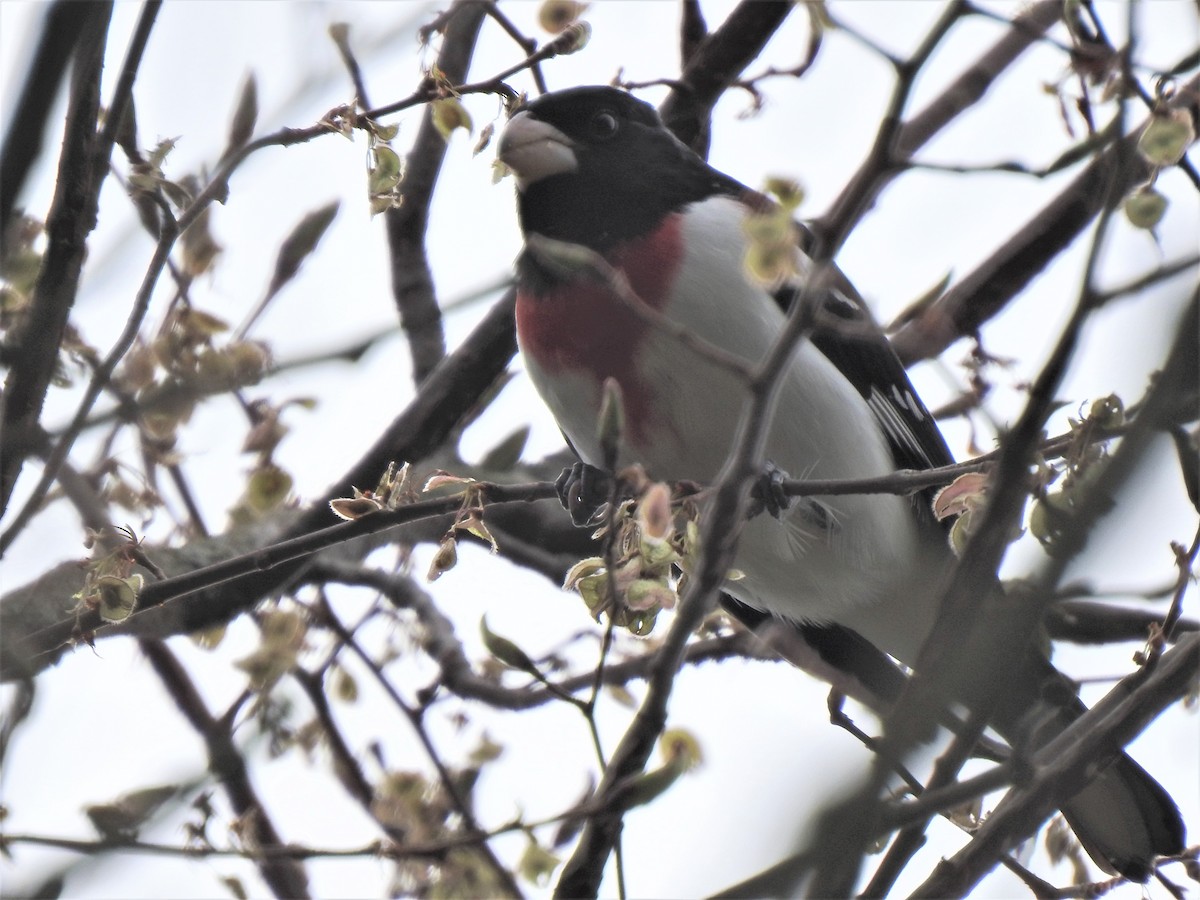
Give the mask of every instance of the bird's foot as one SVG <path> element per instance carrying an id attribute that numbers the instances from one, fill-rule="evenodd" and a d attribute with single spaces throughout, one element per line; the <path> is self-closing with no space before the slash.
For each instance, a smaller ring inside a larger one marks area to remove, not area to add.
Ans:
<path id="1" fill-rule="evenodd" d="M 771 461 L 767 461 L 762 472 L 757 478 L 751 490 L 751 501 L 750 518 L 755 517 L 763 512 L 769 513 L 773 518 L 780 519 L 791 504 L 791 499 L 785 491 L 784 484 L 789 475 Z"/>
<path id="2" fill-rule="evenodd" d="M 608 472 L 582 462 L 577 462 L 563 470 L 555 483 L 557 495 L 563 507 L 570 515 L 575 527 L 586 527 L 597 524 L 611 495 L 614 477 Z"/>

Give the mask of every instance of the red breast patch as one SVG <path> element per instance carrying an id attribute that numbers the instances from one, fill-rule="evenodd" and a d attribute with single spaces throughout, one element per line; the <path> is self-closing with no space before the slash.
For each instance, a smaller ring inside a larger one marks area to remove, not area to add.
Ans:
<path id="1" fill-rule="evenodd" d="M 535 295 L 523 290 L 517 294 L 516 321 L 522 347 L 547 373 L 566 372 L 589 375 L 595 380 L 598 403 L 600 386 L 607 377 L 614 377 L 621 386 L 628 424 L 635 438 L 649 427 L 650 388 L 641 381 L 637 359 L 638 351 L 651 326 L 602 284 L 588 277 L 559 285 L 546 293 Z M 623 272 L 637 298 L 658 311 L 665 305 L 683 256 L 680 214 L 671 214 L 659 228 L 647 235 L 622 245 L 605 254 L 607 261 Z"/>

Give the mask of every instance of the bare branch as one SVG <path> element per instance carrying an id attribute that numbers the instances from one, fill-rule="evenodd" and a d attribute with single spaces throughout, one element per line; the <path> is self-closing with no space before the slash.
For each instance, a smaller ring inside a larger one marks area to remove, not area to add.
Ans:
<path id="1" fill-rule="evenodd" d="M 2 417 L 4 450 L 0 463 L 0 514 L 5 510 L 30 449 L 58 357 L 58 352 L 76 294 L 85 254 L 86 239 L 96 222 L 99 191 L 104 169 L 95 162 L 101 149 L 97 125 L 100 109 L 100 77 L 112 3 L 89 4 L 76 49 L 62 154 L 59 161 L 55 194 L 47 222 L 48 250 L 36 284 L 22 342 L 4 386 Z M 12 127 L 24 127 L 18 121 Z"/>
<path id="2" fill-rule="evenodd" d="M 212 716 L 184 668 L 167 646 L 160 641 L 142 640 L 140 647 L 179 709 L 205 743 L 208 752 L 210 769 L 221 783 L 237 816 L 248 830 L 249 843 L 268 850 L 281 847 L 283 843 L 271 820 L 267 807 L 262 804 L 249 778 L 245 762 L 233 739 L 230 722 Z M 299 861 L 285 858 L 274 859 L 267 855 L 258 860 L 259 872 L 276 897 L 297 898 L 310 896 L 306 874 Z"/>
<path id="3" fill-rule="evenodd" d="M 906 158 L 910 153 L 899 154 L 899 148 L 903 140 L 912 138 L 912 132 L 903 130 L 902 117 L 917 77 L 923 70 L 928 60 L 954 26 L 970 10 L 966 0 L 952 0 L 946 7 L 910 58 L 901 62 L 895 61 L 896 81 L 868 156 L 839 195 L 831 211 L 810 226 L 818 240 L 818 247 L 832 259 L 859 220 L 889 182 L 894 160 Z"/>
<path id="4" fill-rule="evenodd" d="M 906 364 L 937 355 L 956 340 L 972 334 L 997 313 L 1082 231 L 1102 209 L 1105 202 L 1113 203 L 1149 174 L 1149 167 L 1133 150 L 1139 133 L 1133 133 L 1097 155 L 1070 184 L 986 260 L 896 332 L 891 338 L 894 349 Z M 1179 107 L 1200 105 L 1200 76 L 1181 88 L 1174 101 Z M 1106 189 L 1115 170 L 1118 181 L 1110 192 Z"/>
<path id="5" fill-rule="evenodd" d="M 446 354 L 441 312 L 437 302 L 425 247 L 429 208 L 449 143 L 434 124 L 433 109 L 426 107 L 414 143 L 407 157 L 400 189 L 402 204 L 384 213 L 390 255 L 392 288 L 402 328 L 407 335 L 412 358 L 414 383 L 422 383 Z M 436 65 L 447 80 L 456 83 L 464 82 L 486 10 L 482 4 L 457 0 L 445 24 L 443 41 Z"/>
<path id="6" fill-rule="evenodd" d="M 1166 653 L 1154 670 L 1141 670 L 1126 678 L 1100 702 L 1033 757 L 1035 775 L 1010 793 L 987 819 L 966 848 L 937 867 L 933 874 L 912 895 L 927 898 L 965 895 L 991 867 L 997 854 L 1003 853 L 1033 832 L 1048 815 L 1082 785 L 1084 772 L 1103 768 L 1166 707 L 1186 693 L 1200 663 L 1200 635 L 1192 635 Z"/>
<path id="7" fill-rule="evenodd" d="M 1028 49 L 1045 31 L 1059 20 L 1061 5 L 1057 0 L 1042 0 L 1013 20 L 1011 29 L 923 110 L 907 122 L 884 123 L 873 150 L 823 217 L 810 225 L 814 232 L 836 247 L 865 210 L 869 208 L 890 180 L 901 170 L 894 168 L 896 163 L 906 160 L 958 116 L 980 100 L 994 81 Z M 921 55 L 919 50 L 917 56 L 904 67 L 908 74 L 901 73 L 890 104 L 891 116 L 899 117 L 916 71 L 911 65 Z M 955 10 L 960 16 L 967 11 L 966 5 L 951 6 L 946 15 Z M 931 50 L 933 41 L 927 43 L 924 49 Z"/>
<path id="8" fill-rule="evenodd" d="M 989 616 L 986 607 L 995 607 L 996 571 L 1026 502 L 1025 476 L 1067 364 L 1077 347 L 1083 325 L 1093 309 L 1093 276 L 1110 212 L 1105 211 L 1093 237 L 1089 259 L 1074 312 L 1032 388 L 1028 403 L 1004 442 L 992 479 L 984 520 L 971 539 L 943 595 L 937 622 L 921 649 L 915 678 L 911 680 L 885 725 L 884 754 L 877 758 L 870 776 L 853 798 L 828 815 L 815 846 L 819 863 L 812 888 L 817 895 L 840 896 L 850 893 L 869 839 L 862 826 L 879 818 L 878 795 L 890 774 L 885 758 L 904 758 L 928 728 L 932 717 L 947 701 L 952 684 L 957 697 L 972 697 L 971 714 L 976 736 L 983 731 L 1001 694 L 1024 668 L 1011 662 L 1024 659 L 1037 616 L 1020 617 L 997 609 Z M 894 843 L 871 889 L 883 893 L 922 842 L 923 821 L 906 827 Z M 973 737 L 962 731 L 940 764 L 931 788 L 947 785 L 968 755 Z M 1107 171 L 1105 198 L 1115 199 L 1119 182 L 1114 168 Z M 986 653 L 969 636 L 979 636 L 985 622 L 989 635 Z M 1008 678 L 1002 677 L 998 660 L 1005 659 Z"/>
<path id="9" fill-rule="evenodd" d="M 651 678 L 645 700 L 606 768 L 597 796 L 602 806 L 627 780 L 641 772 L 665 724 L 668 702 L 688 639 L 712 609 L 732 562 L 748 506 L 750 480 L 761 470 L 764 443 L 781 377 L 797 344 L 805 339 L 811 326 L 812 299 L 829 278 L 829 266 L 817 264 L 794 304 L 785 326 L 748 385 L 748 397 L 737 428 L 733 450 L 722 469 L 708 508 L 699 559 L 677 613 L 663 642 L 660 659 Z M 621 831 L 621 810 L 590 819 L 556 886 L 556 897 L 595 896 L 608 857 Z"/>
<path id="10" fill-rule="evenodd" d="M 10 109 L 10 126 L 0 153 L 0 255 L 7 251 L 5 246 L 17 199 L 21 193 L 33 163 L 42 150 L 42 140 L 47 120 L 69 61 L 80 35 L 100 11 L 66 0 L 57 0 L 46 11 L 43 28 L 20 94 Z"/>
<path id="11" fill-rule="evenodd" d="M 710 139 L 710 119 L 713 108 L 724 91 L 734 83 L 744 68 L 758 56 L 770 38 L 784 22 L 794 5 L 783 0 L 743 0 L 717 29 L 706 37 L 685 61 L 685 68 L 678 81 L 672 83 L 673 90 L 660 109 L 663 121 L 670 130 L 702 156 L 706 156 Z"/>

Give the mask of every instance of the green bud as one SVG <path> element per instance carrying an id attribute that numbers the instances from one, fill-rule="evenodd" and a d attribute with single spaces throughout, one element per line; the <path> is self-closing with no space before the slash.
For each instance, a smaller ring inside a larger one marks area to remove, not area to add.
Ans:
<path id="1" fill-rule="evenodd" d="M 637 579 L 628 586 L 625 593 L 625 600 L 628 607 L 633 610 L 640 611 L 654 610 L 660 608 L 672 608 L 676 601 L 676 596 L 669 586 L 660 581 L 651 579 Z"/>
<path id="2" fill-rule="evenodd" d="M 1125 215 L 1133 226 L 1140 229 L 1151 230 L 1156 227 L 1164 216 L 1168 203 L 1166 197 L 1152 188 L 1143 188 L 1126 198 L 1124 205 Z"/>
<path id="3" fill-rule="evenodd" d="M 610 470 L 615 469 L 620 445 L 625 426 L 625 418 L 621 388 L 616 379 L 609 377 L 604 380 L 600 409 L 597 424 L 597 433 L 604 459 L 604 466 Z"/>
<path id="4" fill-rule="evenodd" d="M 560 34 L 576 22 L 588 7 L 588 3 L 577 0 L 545 0 L 539 10 L 538 15 L 538 22 L 541 28 L 552 34 Z"/>
<path id="5" fill-rule="evenodd" d="M 1091 405 L 1089 412 L 1089 417 L 1102 427 L 1108 429 L 1116 428 L 1124 424 L 1125 420 L 1123 403 L 1117 395 L 1111 394 L 1106 397 L 1095 400 Z"/>
<path id="6" fill-rule="evenodd" d="M 481 618 L 480 631 L 485 646 L 492 655 L 506 665 L 533 675 L 538 678 L 542 678 L 541 674 L 532 659 L 519 647 L 512 641 L 491 631 L 486 622 L 486 616 Z"/>
<path id="7" fill-rule="evenodd" d="M 1197 138 L 1191 116 L 1185 109 L 1178 108 L 1165 110 L 1156 113 L 1139 138 L 1137 148 L 1141 156 L 1152 165 L 1160 167 L 1175 165 L 1181 160 L 1187 148 Z"/>
<path id="8" fill-rule="evenodd" d="M 449 139 L 454 130 L 461 128 L 469 133 L 473 133 L 473 120 L 463 105 L 456 97 L 448 97 L 434 101 L 432 105 L 432 119 L 435 127 L 445 140 Z"/>
<path id="9" fill-rule="evenodd" d="M 98 611 L 102 619 L 107 622 L 119 622 L 129 617 L 136 607 L 138 597 L 143 581 L 141 574 L 135 574 L 125 579 L 111 575 L 100 576 L 96 582 L 99 603 Z"/>
<path id="10" fill-rule="evenodd" d="M 431 582 L 436 580 L 456 565 L 457 561 L 456 541 L 453 535 L 447 535 L 441 542 L 430 565 L 426 578 Z"/>

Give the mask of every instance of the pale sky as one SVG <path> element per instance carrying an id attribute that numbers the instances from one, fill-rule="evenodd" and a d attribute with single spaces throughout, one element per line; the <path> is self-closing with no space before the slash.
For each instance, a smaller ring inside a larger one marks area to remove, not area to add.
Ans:
<path id="1" fill-rule="evenodd" d="M 695 732 L 706 763 L 652 805 L 629 814 L 624 836 L 632 896 L 694 896 L 742 880 L 800 845 L 803 821 L 870 764 L 869 753 L 826 721 L 825 687 L 783 664 L 727 663 L 685 672 L 672 699 L 670 724 Z M 419 4 L 211 2 L 164 5 L 135 92 L 140 141 L 179 137 L 167 172 L 186 173 L 218 156 L 241 83 L 251 70 L 259 81 L 260 133 L 285 125 L 307 126 L 353 95 L 326 30 L 331 22 L 348 21 L 375 106 L 408 95 L 424 63 L 411 28 L 430 16 Z M 263 151 L 234 176 L 230 203 L 213 211 L 213 229 L 225 249 L 218 271 L 192 289 L 201 307 L 236 324 L 262 295 L 280 242 L 303 214 L 337 198 L 342 209 L 324 244 L 251 332 L 287 360 L 394 325 L 382 221 L 369 219 L 365 193 L 365 143 L 331 135 L 303 146 Z M 117 638 L 76 653 L 39 678 L 35 718 L 18 732 L 2 780 L 7 830 L 87 839 L 95 835 L 80 809 L 128 790 L 202 774 L 204 751 L 128 641 Z M 780 173 L 800 180 L 808 194 L 800 215 L 819 215 L 865 155 L 892 82 L 886 66 L 847 37 L 833 32 L 807 78 L 765 82 L 766 110 L 742 121 L 748 97 L 732 91 L 719 105 L 711 162 L 749 184 Z M 1039 181 L 1018 176 L 912 174 L 892 185 L 837 260 L 885 321 L 949 273 L 966 274 L 1074 174 Z M 301 499 L 318 497 L 412 396 L 406 345 L 395 335 L 352 366 L 332 364 L 273 377 L 254 390 L 275 398 L 317 396 L 317 412 L 291 411 L 279 461 L 293 473 Z M 554 814 L 581 794 L 592 760 L 583 721 L 571 709 L 504 715 L 465 706 L 473 721 L 465 735 L 437 726 L 433 732 L 450 762 L 469 751 L 483 730 L 508 748 L 480 788 L 480 819 L 495 826 L 522 810 L 531 818 Z M 494 148 L 472 157 L 473 138 L 453 136 L 429 225 L 430 262 L 443 304 L 504 276 L 520 246 L 509 182 L 492 184 Z M 580 600 L 475 548 L 463 548 L 459 567 L 430 588 L 477 659 L 479 618 L 539 654 L 590 623 Z M 1064 76 L 1060 53 L 1037 47 L 1005 76 L 982 108 L 965 116 L 922 152 L 926 160 L 980 164 L 1013 158 L 1044 166 L 1067 145 L 1056 102 L 1041 87 Z M 1074 402 L 1053 420 L 1058 431 L 1078 404 L 1115 391 L 1129 402 L 1142 392 L 1184 294 L 1178 282 L 1103 311 L 1087 332 L 1087 357 L 1075 362 L 1062 394 Z M 610 81 L 620 67 L 634 81 L 677 73 L 676 2 L 602 0 L 586 13 L 594 31 L 587 51 L 545 66 L 551 88 Z M 1161 465 L 1128 503 L 1137 521 L 1099 536 L 1087 574 L 1105 589 L 1156 587 L 1171 571 L 1168 541 L 1189 541 L 1196 524 L 1165 443 Z M 989 351 L 1019 360 L 988 403 L 998 422 L 1012 421 L 1023 399 L 1012 385 L 1034 376 L 1076 296 L 1087 243 L 1078 241 L 984 333 Z M 297 753 L 271 762 L 255 747 L 253 779 L 291 841 L 339 848 L 372 840 L 377 830 L 325 775 L 327 756 L 308 767 Z M 73 322 L 103 350 L 114 340 L 153 246 L 110 177 Z M 238 873 L 257 895 L 264 891 L 251 865 L 233 860 L 193 862 L 116 854 L 68 887 L 69 896 L 182 897 L 222 895 L 219 877 Z M 232 405 L 221 400 L 200 411 L 180 439 L 209 526 L 218 529 L 239 492 L 241 430 L 229 431 Z M 1193 828 L 1200 828 L 1199 729 L 1195 715 L 1173 708 L 1130 751 L 1174 794 Z M 1163 189 L 1180 200 L 1168 210 L 1160 244 L 1118 222 L 1104 276 L 1112 284 L 1195 250 L 1200 201 L 1169 171 Z M 560 435 L 516 363 L 517 377 L 463 440 L 466 456 L 479 455 L 519 423 L 530 423 L 529 459 L 561 448 Z M 37 519 L 3 560 L 4 591 L 60 561 L 84 557 L 76 514 L 60 502 Z M 909 52 L 941 10 L 938 2 L 834 2 L 837 14 L 897 53 Z M 1197 46 L 1197 12 L 1187 0 L 1142 3 L 1141 59 L 1168 66 Z M 242 690 L 245 679 L 227 663 L 253 649 L 256 632 L 242 619 L 215 655 L 171 640 L 217 712 Z M 337 712 L 363 758 L 367 739 L 381 735 L 391 764 L 422 766 L 403 721 L 371 690 Z M 935 56 L 913 99 L 917 110 L 1001 32 L 996 22 L 971 21 Z M 42 5 L 4 0 L 0 7 L 0 98 L 13 96 Z M 380 895 L 387 887 L 388 865 L 358 860 L 309 863 L 313 894 L 326 897 Z M 0 862 L 0 878 L 12 888 L 31 885 L 65 856 L 24 845 Z M 931 407 L 948 397 L 967 349 L 961 345 L 912 374 Z M 1055 659 L 1075 677 L 1125 674 L 1132 648 L 1091 653 L 1066 648 Z M 522 54 L 496 27 L 486 24 L 471 75 L 480 78 L 514 64 Z M 797 13 L 753 69 L 795 65 L 804 47 L 805 17 Z M 962 843 L 954 828 L 940 821 L 898 892 Z M 106 79 L 116 72 L 139 6 L 116 5 Z M 44 216 L 56 153 L 47 152 L 23 205 Z M 459 342 L 487 308 L 480 302 L 447 315 L 447 342 Z M 610 700 L 599 715 L 610 748 L 627 725 L 631 711 Z M 55 426 L 71 417 L 79 391 L 53 391 L 44 421 Z M 496 98 L 466 98 L 477 129 L 503 120 Z M 980 886 L 977 897 L 1006 897 L 1021 889 L 1002 872 Z M 526 33 L 536 33 L 536 2 L 503 6 Z M 1012 575 L 1034 565 L 1040 551 L 1027 539 L 1009 556 Z M 182 843 L 181 814 L 144 837 Z M 1097 3 L 1116 40 L 1123 30 L 1123 6 Z M 966 456 L 967 430 L 957 423 L 944 429 L 955 455 Z M 525 840 L 517 836 L 495 842 L 504 859 L 520 856 Z M 734 4 L 703 2 L 711 26 Z M 418 118 L 408 113 L 396 144 L 402 152 Z M 360 605 L 353 595 L 334 595 L 348 619 Z M 58 149 L 60 112 L 45 139 L 48 151 Z M 137 466 L 136 446 L 119 442 L 115 452 Z M 429 669 L 411 665 L 407 687 L 429 677 Z M 33 479 L 25 476 L 11 508 L 18 509 Z M 432 549 L 421 547 L 414 570 L 425 571 Z M 1200 613 L 1193 591 L 1185 614 Z M 161 538 L 165 518 L 146 530 Z"/>

